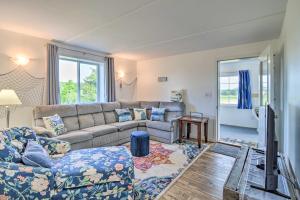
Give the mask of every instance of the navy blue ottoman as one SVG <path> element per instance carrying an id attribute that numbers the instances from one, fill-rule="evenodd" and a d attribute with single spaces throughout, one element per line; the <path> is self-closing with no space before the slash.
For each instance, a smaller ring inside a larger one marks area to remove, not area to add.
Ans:
<path id="1" fill-rule="evenodd" d="M 143 131 L 135 131 L 131 133 L 131 142 L 130 146 L 132 155 L 138 157 L 140 157 L 145 156 L 149 154 L 149 135 L 147 132 Z"/>

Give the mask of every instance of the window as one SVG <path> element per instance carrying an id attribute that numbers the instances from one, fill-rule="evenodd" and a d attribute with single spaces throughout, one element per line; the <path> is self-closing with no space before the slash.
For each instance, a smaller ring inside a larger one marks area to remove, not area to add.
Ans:
<path id="1" fill-rule="evenodd" d="M 61 56 L 59 59 L 59 74 L 60 96 L 61 104 L 87 103 L 98 102 L 103 102 L 105 99 L 105 95 L 104 86 L 105 82 L 104 77 L 104 63 L 95 62 L 91 61 L 81 60 L 75 58 L 63 57 Z"/>
<path id="2" fill-rule="evenodd" d="M 238 75 L 232 75 L 228 76 L 221 76 L 220 79 L 220 104 L 223 105 L 237 105 L 238 101 L 238 96 L 239 80 Z"/>

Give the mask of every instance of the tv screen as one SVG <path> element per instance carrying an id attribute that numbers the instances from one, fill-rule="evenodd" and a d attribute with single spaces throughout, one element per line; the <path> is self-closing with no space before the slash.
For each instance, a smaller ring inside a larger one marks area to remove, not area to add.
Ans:
<path id="1" fill-rule="evenodd" d="M 266 111 L 266 150 L 265 171 L 266 175 L 265 184 L 265 189 L 271 191 L 275 190 L 278 186 L 277 164 L 277 151 L 278 153 L 277 144 L 275 130 L 275 113 L 271 106 L 267 104 Z"/>

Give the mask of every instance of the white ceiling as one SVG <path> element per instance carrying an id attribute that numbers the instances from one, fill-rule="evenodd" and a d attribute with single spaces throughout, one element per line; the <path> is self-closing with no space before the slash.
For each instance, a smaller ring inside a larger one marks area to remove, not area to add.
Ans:
<path id="1" fill-rule="evenodd" d="M 100 51 L 108 52 L 118 56 L 136 60 L 148 59 L 182 53 L 216 48 L 273 39 L 279 37 L 284 15 L 287 0 L 0 0 L 0 28 L 44 38 L 59 40 L 76 45 Z"/>

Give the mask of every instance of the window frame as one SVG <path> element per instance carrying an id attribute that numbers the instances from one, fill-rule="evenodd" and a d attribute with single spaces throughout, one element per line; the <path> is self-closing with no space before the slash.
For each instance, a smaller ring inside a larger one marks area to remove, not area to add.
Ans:
<path id="1" fill-rule="evenodd" d="M 239 88 L 239 77 L 237 73 L 233 72 L 228 72 L 230 73 L 224 73 L 220 74 L 219 79 L 220 79 L 219 81 L 220 89 L 219 87 L 220 99 L 220 106 L 224 106 L 233 107 L 238 105 L 238 95 L 237 98 L 237 103 L 229 103 L 230 101 L 228 96 L 228 103 L 223 103 L 221 100 L 221 90 L 222 92 L 221 85 L 223 84 L 227 84 L 228 88 L 230 89 L 232 84 L 237 84 L 237 85 Z M 222 77 L 237 77 L 237 83 L 233 82 L 230 82 L 230 78 L 228 83 L 222 83 L 221 80 Z M 238 87 L 237 89 L 238 91 Z"/>
<path id="2" fill-rule="evenodd" d="M 60 54 L 58 59 L 59 61 L 62 60 L 67 61 L 76 62 L 77 68 L 76 66 L 77 78 L 77 83 L 76 81 L 77 87 L 77 94 L 76 103 L 94 103 L 101 102 L 101 90 L 100 81 L 101 74 L 100 65 L 102 64 L 104 68 L 103 73 L 105 74 L 105 62 L 96 61 L 90 60 L 67 56 L 61 55 Z M 96 101 L 92 102 L 81 102 L 81 88 L 80 77 L 81 79 L 80 72 L 80 66 L 81 64 L 85 64 L 92 65 L 96 66 L 97 77 L 96 84 Z M 105 101 L 106 97 L 106 93 L 107 92 L 103 91 L 104 96 L 103 98 Z M 58 65 L 58 70 L 60 73 L 60 65 Z M 61 87 L 60 82 L 60 77 L 59 80 L 59 88 Z M 104 85 L 106 81 L 104 79 Z M 106 78 L 106 77 L 104 74 L 104 78 Z M 67 105 L 69 104 L 64 104 Z"/>

